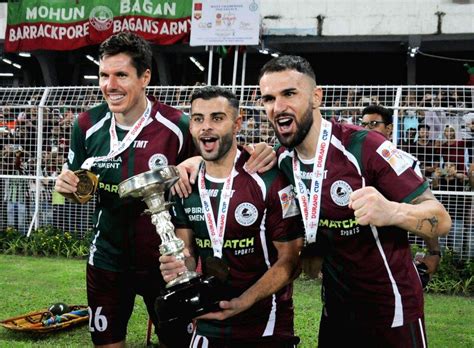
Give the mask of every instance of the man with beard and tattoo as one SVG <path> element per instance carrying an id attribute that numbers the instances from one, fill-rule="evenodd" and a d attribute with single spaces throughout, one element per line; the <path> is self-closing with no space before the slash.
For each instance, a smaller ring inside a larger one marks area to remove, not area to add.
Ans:
<path id="1" fill-rule="evenodd" d="M 323 100 L 323 91 L 316 83 L 314 71 L 306 60 L 297 56 L 283 56 L 270 60 L 261 70 L 259 81 L 264 108 L 282 146 L 277 151 L 278 165 L 294 185 L 305 225 L 305 248 L 302 254 L 303 261 L 313 273 L 317 273 L 322 256 L 323 286 L 322 290 L 323 304 L 319 334 L 319 347 L 335 347 L 360 345 L 366 347 L 424 347 L 427 343 L 424 329 L 423 296 L 421 284 L 414 265 L 408 240 L 408 231 L 424 238 L 431 238 L 448 234 L 451 223 L 450 216 L 429 190 L 428 185 L 412 168 L 412 160 L 382 135 L 356 126 L 332 123 L 323 119 L 319 108 Z"/>
<path id="2" fill-rule="evenodd" d="M 190 347 L 266 347 L 279 348 L 294 347 L 299 340 L 294 335 L 293 322 L 292 281 L 299 273 L 299 254 L 303 244 L 303 224 L 291 187 L 283 174 L 276 167 L 262 174 L 250 174 L 244 165 L 250 154 L 237 144 L 236 134 L 240 130 L 242 119 L 238 112 L 239 103 L 234 94 L 220 87 L 206 87 L 196 91 L 191 98 L 191 110 L 190 131 L 195 144 L 204 160 L 200 167 L 198 177 L 191 194 L 186 199 L 177 199 L 173 209 L 173 222 L 176 228 L 176 235 L 183 239 L 189 253 L 186 262 L 176 260 L 174 256 L 160 256 L 162 276 L 168 282 L 187 269 L 195 270 L 198 258 L 202 261 L 203 273 L 207 273 L 208 260 L 217 258 L 229 267 L 226 296 L 231 300 L 219 302 L 221 311 L 206 314 L 198 318 L 195 333 Z"/>

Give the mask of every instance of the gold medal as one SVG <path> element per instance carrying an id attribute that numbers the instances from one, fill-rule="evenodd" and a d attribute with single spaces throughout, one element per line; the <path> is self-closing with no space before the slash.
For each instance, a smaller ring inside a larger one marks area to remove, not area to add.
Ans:
<path id="1" fill-rule="evenodd" d="M 98 183 L 98 178 L 95 174 L 88 170 L 81 169 L 74 172 L 75 175 L 79 178 L 79 182 L 77 185 L 77 191 L 73 193 L 63 194 L 66 197 L 78 203 L 83 204 L 89 201 L 93 196 L 97 189 Z"/>

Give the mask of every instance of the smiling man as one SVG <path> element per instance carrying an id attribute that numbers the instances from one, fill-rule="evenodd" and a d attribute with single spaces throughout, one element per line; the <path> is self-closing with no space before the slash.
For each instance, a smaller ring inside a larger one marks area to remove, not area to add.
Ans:
<path id="1" fill-rule="evenodd" d="M 88 169 L 99 176 L 98 199 L 93 219 L 95 235 L 91 245 L 87 268 L 87 288 L 92 340 L 96 346 L 125 347 L 127 324 L 134 307 L 135 296 L 139 294 L 143 297 L 151 319 L 157 326 L 157 319 L 153 308 L 155 299 L 165 284 L 159 269 L 159 247 L 161 241 L 149 216 L 143 215 L 146 206 L 140 199 L 119 199 L 116 186 L 125 179 L 163 165 L 174 165 L 194 154 L 194 147 L 189 131 L 189 117 L 180 111 L 161 103 L 153 97 L 147 97 L 145 90 L 151 79 L 152 50 L 143 38 L 131 33 L 121 33 L 111 37 L 100 46 L 99 84 L 106 102 L 79 115 L 74 125 L 68 159 L 68 168 L 61 173 L 56 182 L 56 191 L 67 195 L 77 191 L 78 178 L 73 171 L 82 168 Z M 172 327 L 157 327 L 161 347 L 184 347 L 188 345 L 192 326 L 187 323 L 178 323 Z"/>
<path id="2" fill-rule="evenodd" d="M 160 257 L 162 273 L 166 281 L 170 281 L 187 268 L 194 270 L 198 259 L 202 261 L 204 274 L 217 262 L 229 270 L 225 295 L 229 300 L 220 302 L 221 310 L 199 317 L 191 346 L 212 348 L 231 347 L 247 348 L 262 347 L 287 348 L 295 347 L 298 340 L 294 335 L 293 321 L 292 280 L 298 274 L 299 252 L 302 246 L 302 223 L 288 180 L 275 168 L 263 174 L 251 174 L 243 167 L 250 154 L 237 144 L 236 134 L 240 130 L 242 119 L 238 112 L 239 102 L 233 93 L 218 87 L 206 87 L 195 92 L 191 98 L 191 113 L 190 130 L 194 141 L 204 161 L 199 170 L 197 182 L 193 185 L 192 193 L 186 199 L 178 199 L 173 209 L 176 234 L 185 241 L 186 246 L 192 256 L 186 260 L 186 265 L 172 256 Z"/>
<path id="3" fill-rule="evenodd" d="M 260 71 L 260 87 L 264 108 L 282 146 L 277 152 L 279 166 L 294 185 L 305 225 L 306 247 L 302 254 L 305 263 L 316 263 L 316 272 L 323 256 L 323 307 L 319 335 L 319 347 L 361 346 L 366 347 L 426 347 L 424 324 L 422 287 L 412 260 L 407 230 L 423 237 L 435 237 L 449 233 L 451 221 L 447 212 L 428 189 L 428 184 L 411 168 L 412 160 L 377 132 L 370 132 L 355 126 L 332 123 L 323 118 L 319 109 L 323 101 L 323 91 L 316 83 L 314 71 L 306 60 L 297 56 L 283 56 L 267 62 Z"/>

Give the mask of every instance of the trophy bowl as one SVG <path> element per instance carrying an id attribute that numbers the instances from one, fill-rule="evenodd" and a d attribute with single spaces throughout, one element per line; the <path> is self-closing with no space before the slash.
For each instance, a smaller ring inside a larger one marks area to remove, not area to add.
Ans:
<path id="1" fill-rule="evenodd" d="M 169 212 L 170 203 L 165 201 L 165 192 L 179 180 L 179 172 L 175 166 L 160 166 L 155 169 L 136 175 L 120 183 L 118 187 L 118 193 L 121 198 L 129 197 L 140 198 L 145 202 L 148 208 L 145 213 L 151 215 L 151 221 L 160 237 L 162 243 L 159 248 L 161 255 L 173 255 L 179 260 L 185 260 L 183 251 L 185 246 L 183 241 L 175 235 L 174 229 Z M 224 283 L 219 276 L 212 276 L 205 277 L 193 271 L 187 271 L 179 274 L 173 281 L 169 282 L 155 302 L 155 308 L 158 318 L 161 323 L 171 322 L 177 320 L 187 320 L 208 312 L 220 309 L 218 305 L 226 291 L 222 290 Z"/>

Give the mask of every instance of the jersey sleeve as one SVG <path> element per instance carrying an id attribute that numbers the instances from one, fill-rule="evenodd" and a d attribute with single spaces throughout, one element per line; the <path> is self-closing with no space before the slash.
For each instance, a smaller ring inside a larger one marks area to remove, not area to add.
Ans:
<path id="1" fill-rule="evenodd" d="M 77 117 L 73 125 L 71 136 L 70 146 L 68 154 L 67 163 L 69 169 L 74 171 L 80 169 L 82 164 L 87 158 L 85 143 L 85 138 L 83 133 L 79 124 L 81 117 L 85 117 L 85 114 L 82 114 L 78 117 Z"/>
<path id="2" fill-rule="evenodd" d="M 270 234 L 272 240 L 281 242 L 293 240 L 304 236 L 304 227 L 292 185 L 287 180 L 283 173 L 279 172 L 276 176 L 271 185 L 266 200 L 267 212 L 266 227 Z"/>
<path id="3" fill-rule="evenodd" d="M 367 180 L 366 184 L 377 188 L 387 199 L 398 202 L 404 202 L 408 203 L 421 194 L 428 188 L 428 183 L 416 171 L 413 165 L 413 157 L 401 150 L 397 149 L 395 145 L 376 132 L 368 132 L 362 146 L 362 161 Z"/>

